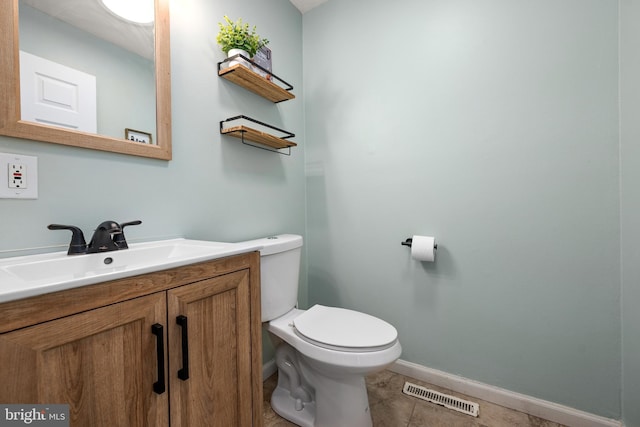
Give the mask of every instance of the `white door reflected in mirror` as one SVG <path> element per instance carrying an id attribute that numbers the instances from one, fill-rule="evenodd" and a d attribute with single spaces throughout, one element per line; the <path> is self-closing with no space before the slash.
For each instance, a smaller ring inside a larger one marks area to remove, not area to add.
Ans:
<path id="1" fill-rule="evenodd" d="M 24 120 L 91 133 L 97 133 L 96 97 L 96 80 L 94 76 L 22 51 L 20 51 L 20 74 L 21 116 Z"/>

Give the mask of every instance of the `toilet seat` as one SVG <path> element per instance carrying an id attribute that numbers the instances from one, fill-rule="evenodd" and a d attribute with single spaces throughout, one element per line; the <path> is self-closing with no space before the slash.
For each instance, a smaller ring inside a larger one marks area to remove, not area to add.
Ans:
<path id="1" fill-rule="evenodd" d="M 379 351 L 394 345 L 397 340 L 397 330 L 391 325 L 383 320 L 367 314 L 342 308 L 330 307 L 319 305 L 315 305 L 293 320 L 293 326 L 298 336 L 318 346 L 340 351 L 367 352 Z"/>

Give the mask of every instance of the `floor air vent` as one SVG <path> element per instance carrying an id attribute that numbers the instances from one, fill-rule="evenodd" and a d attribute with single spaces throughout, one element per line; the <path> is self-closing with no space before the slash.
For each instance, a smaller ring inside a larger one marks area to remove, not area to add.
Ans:
<path id="1" fill-rule="evenodd" d="M 479 413 L 479 404 L 465 400 L 416 385 L 406 381 L 403 388 L 403 393 L 428 401 L 465 414 L 477 417 Z"/>

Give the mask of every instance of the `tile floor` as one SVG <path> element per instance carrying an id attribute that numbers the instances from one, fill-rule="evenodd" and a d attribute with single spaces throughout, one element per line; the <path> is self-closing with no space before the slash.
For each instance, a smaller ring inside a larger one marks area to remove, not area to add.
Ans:
<path id="1" fill-rule="evenodd" d="M 417 380 L 386 370 L 372 375 L 367 378 L 367 386 L 374 427 L 513 427 L 563 427 L 556 423 L 463 395 Z M 480 406 L 479 417 L 469 416 L 420 399 L 402 394 L 403 383 L 408 380 L 415 384 L 478 403 Z M 264 427 L 290 427 L 295 425 L 280 417 L 272 410 L 269 404 L 271 393 L 277 383 L 277 373 L 264 381 Z"/>

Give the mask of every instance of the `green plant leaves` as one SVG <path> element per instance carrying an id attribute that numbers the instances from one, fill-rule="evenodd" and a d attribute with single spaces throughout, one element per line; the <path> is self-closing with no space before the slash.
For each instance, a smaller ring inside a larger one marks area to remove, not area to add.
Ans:
<path id="1" fill-rule="evenodd" d="M 242 49 L 248 52 L 252 58 L 258 50 L 270 42 L 266 39 L 260 38 L 256 31 L 256 26 L 250 27 L 249 23 L 244 23 L 240 17 L 235 23 L 226 14 L 224 17 L 226 24 L 218 23 L 220 31 L 215 39 L 225 53 L 234 48 Z"/>

